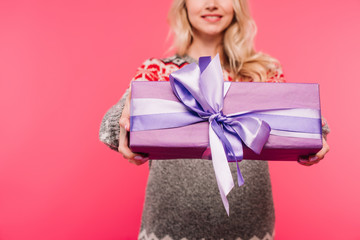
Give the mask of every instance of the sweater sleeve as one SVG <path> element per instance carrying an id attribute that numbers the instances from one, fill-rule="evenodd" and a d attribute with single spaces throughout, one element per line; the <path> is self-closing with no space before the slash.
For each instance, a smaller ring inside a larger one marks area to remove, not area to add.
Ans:
<path id="1" fill-rule="evenodd" d="M 323 127 L 322 125 L 322 135 L 325 139 L 326 140 L 327 140 L 327 136 L 330 132 L 330 129 L 327 122 L 325 118 L 322 118 L 325 124 L 324 125 Z"/>
<path id="2" fill-rule="evenodd" d="M 105 114 L 100 125 L 99 136 L 99 140 L 105 144 L 113 150 L 118 151 L 120 127 L 119 122 L 126 100 L 126 99 L 130 92 L 130 89 L 128 88 L 118 102 L 109 109 Z M 160 60 L 154 58 L 150 58 L 145 60 L 137 70 L 134 76 L 131 81 L 158 81 L 161 70 Z"/>
<path id="3" fill-rule="evenodd" d="M 119 101 L 108 110 L 104 116 L 101 123 L 99 133 L 99 140 L 105 144 L 113 150 L 118 151 L 120 127 L 119 122 L 125 103 L 127 97 L 129 93 L 129 89 L 127 89 Z"/>

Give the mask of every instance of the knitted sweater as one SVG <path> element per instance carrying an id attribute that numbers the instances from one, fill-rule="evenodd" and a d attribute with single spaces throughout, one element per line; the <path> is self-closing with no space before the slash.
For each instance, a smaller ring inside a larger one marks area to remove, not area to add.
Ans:
<path id="1" fill-rule="evenodd" d="M 245 183 L 240 187 L 235 187 L 228 196 L 230 207 L 230 216 L 226 215 L 219 193 L 211 161 L 200 159 L 178 159 L 176 160 L 159 160 L 149 161 L 150 168 L 139 236 L 140 240 L 205 239 L 235 239 L 268 240 L 273 239 L 274 235 L 275 216 L 270 177 L 267 162 L 258 160 L 243 160 L 239 164 Z M 168 81 L 168 74 L 196 60 L 186 57 L 180 57 L 176 55 L 165 59 L 148 59 L 140 66 L 133 80 L 160 81 Z M 127 89 L 120 101 L 109 109 L 105 115 L 101 124 L 99 135 L 100 140 L 117 152 L 119 133 L 119 121 L 128 91 Z M 270 82 L 284 82 L 283 76 L 280 67 Z M 236 163 L 229 163 L 234 178 L 236 178 Z M 324 137 L 330 132 L 327 123 L 323 128 Z M 231 80 L 228 72 L 224 71 L 224 80 Z"/>

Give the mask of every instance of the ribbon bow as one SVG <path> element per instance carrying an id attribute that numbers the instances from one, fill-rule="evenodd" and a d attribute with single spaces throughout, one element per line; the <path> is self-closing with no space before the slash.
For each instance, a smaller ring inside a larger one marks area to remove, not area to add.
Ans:
<path id="1" fill-rule="evenodd" d="M 173 91 L 176 96 L 187 108 L 191 112 L 197 115 L 205 121 L 209 121 L 209 136 L 212 160 L 217 182 L 223 203 L 227 213 L 229 216 L 229 204 L 226 197 L 234 186 L 233 180 L 229 166 L 228 161 L 237 161 L 237 169 L 238 185 L 241 186 L 244 182 L 238 163 L 243 159 L 243 143 L 259 155 L 271 132 L 269 124 L 259 118 L 246 116 L 249 113 L 243 113 L 224 115 L 222 111 L 223 107 L 224 91 L 224 85 L 223 74 L 218 53 L 212 61 L 210 57 L 199 57 L 199 66 L 195 63 L 190 64 L 170 74 L 170 83 Z"/>

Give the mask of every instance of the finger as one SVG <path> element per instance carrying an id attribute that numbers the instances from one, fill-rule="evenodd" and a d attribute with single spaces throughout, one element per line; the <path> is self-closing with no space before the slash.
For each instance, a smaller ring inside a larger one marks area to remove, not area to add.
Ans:
<path id="1" fill-rule="evenodd" d="M 120 127 L 119 141 L 119 145 L 118 150 L 123 156 L 124 158 L 129 160 L 130 161 L 135 164 L 140 165 L 146 162 L 149 159 L 145 156 L 143 156 L 139 154 L 133 153 L 129 147 L 128 146 L 128 141 L 127 132 L 124 128 Z"/>
<path id="2" fill-rule="evenodd" d="M 311 164 L 307 163 L 303 163 L 298 161 L 299 164 L 305 166 L 311 166 Z"/>
<path id="3" fill-rule="evenodd" d="M 129 159 L 133 159 L 136 155 L 136 154 L 132 152 L 128 146 L 128 144 L 127 131 L 122 127 L 120 128 L 119 141 L 119 149 L 118 147 L 119 152 L 123 155 L 124 158 Z"/>
<path id="4" fill-rule="evenodd" d="M 122 115 L 119 121 L 120 127 L 121 128 L 123 128 L 126 133 L 126 131 L 129 132 L 130 128 L 130 121 L 129 117 L 126 117 Z M 124 115 L 126 115 L 125 113 Z"/>
<path id="5" fill-rule="evenodd" d="M 119 145 L 118 149 L 121 154 L 128 156 L 128 157 L 125 158 L 133 157 L 131 154 L 129 157 L 128 141 L 128 136 L 127 132 L 124 127 L 120 126 L 119 141 Z"/>
<path id="6" fill-rule="evenodd" d="M 314 159 L 313 157 L 313 161 L 317 160 L 315 158 L 319 159 L 320 160 L 322 160 L 329 151 L 330 150 L 326 140 L 325 140 L 323 136 L 323 146 L 321 150 L 318 153 L 317 152 Z"/>
<path id="7" fill-rule="evenodd" d="M 129 159 L 128 161 L 133 164 L 138 165 L 138 166 L 143 164 L 147 162 L 148 160 L 149 159 L 139 160 L 133 159 Z"/>
<path id="8" fill-rule="evenodd" d="M 125 115 L 123 116 L 127 117 L 130 117 L 130 110 L 131 94 L 131 86 L 129 89 L 129 92 L 126 98 L 123 112 Z"/>
<path id="9" fill-rule="evenodd" d="M 141 163 L 141 164 L 147 161 L 149 158 L 133 152 L 131 150 L 127 145 L 123 145 L 119 146 L 119 151 L 123 156 L 126 160 L 127 159 L 132 162 Z"/>
<path id="10" fill-rule="evenodd" d="M 131 85 L 130 83 L 129 92 L 129 93 L 126 100 L 127 100 L 128 103 L 130 103 L 131 97 Z"/>
<path id="11" fill-rule="evenodd" d="M 315 155 L 311 155 L 307 158 L 309 159 L 303 160 L 303 163 L 307 165 L 308 166 L 309 166 L 319 163 L 321 159 L 320 159 Z"/>
<path id="12" fill-rule="evenodd" d="M 310 161 L 309 158 L 304 158 L 304 156 L 300 157 L 299 156 L 298 163 L 305 166 L 311 166 L 319 162 L 320 160 L 318 159 Z M 314 158 L 314 155 L 313 156 Z"/>
<path id="13" fill-rule="evenodd" d="M 119 122 L 120 126 L 124 128 L 128 131 L 130 131 L 130 110 L 131 92 L 131 88 L 130 86 L 129 93 L 126 98 L 125 102 Z"/>
<path id="14" fill-rule="evenodd" d="M 323 137 L 323 146 L 321 150 L 317 153 L 314 155 L 310 155 L 308 158 L 308 162 L 310 162 L 314 164 L 317 163 L 324 158 L 325 154 L 329 151 L 329 147 L 325 139 Z"/>
<path id="15" fill-rule="evenodd" d="M 322 116 L 321 118 L 322 122 L 322 126 L 325 126 L 325 122 Z"/>
<path id="16" fill-rule="evenodd" d="M 311 166 L 315 164 L 314 162 L 308 162 L 310 161 L 306 162 L 302 162 L 298 161 L 299 164 L 306 166 Z"/>
<path id="17" fill-rule="evenodd" d="M 120 152 L 121 148 L 125 140 L 126 142 L 127 138 L 127 132 L 124 127 L 123 128 L 120 124 L 119 138 L 118 142 L 119 141 L 118 151 Z"/>
<path id="18" fill-rule="evenodd" d="M 122 116 L 126 117 L 130 117 L 130 102 L 131 100 L 130 93 L 129 93 L 125 101 L 124 108 L 122 114 Z"/>
<path id="19" fill-rule="evenodd" d="M 311 162 L 307 161 L 309 160 L 303 159 L 299 159 L 297 162 L 302 165 L 307 166 L 311 166 L 312 165 Z"/>

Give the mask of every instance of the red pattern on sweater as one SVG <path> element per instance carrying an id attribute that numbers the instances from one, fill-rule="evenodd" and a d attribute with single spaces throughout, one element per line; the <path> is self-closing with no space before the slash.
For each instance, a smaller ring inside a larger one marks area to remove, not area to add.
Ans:
<path id="1" fill-rule="evenodd" d="M 175 63 L 175 61 L 165 61 L 161 59 L 149 58 L 143 62 L 143 63 L 138 69 L 132 81 L 145 81 L 143 80 L 152 81 L 169 81 L 169 75 L 173 72 L 190 63 L 186 62 L 179 64 Z M 265 81 L 274 83 L 279 82 L 286 82 L 280 65 L 276 65 L 276 69 L 272 71 L 275 73 Z M 223 69 L 224 81 L 233 81 L 228 71 Z"/>

